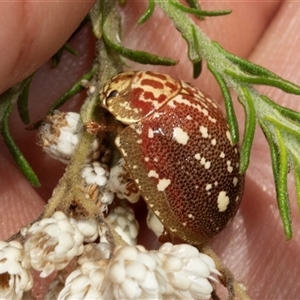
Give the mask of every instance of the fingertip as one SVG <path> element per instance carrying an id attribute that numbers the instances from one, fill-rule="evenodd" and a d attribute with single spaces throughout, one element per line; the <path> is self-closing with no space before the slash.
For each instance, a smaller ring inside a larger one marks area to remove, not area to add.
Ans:
<path id="1" fill-rule="evenodd" d="M 74 1 L 44 2 L 19 1 L 17 2 L 6 2 L 1 5 L 1 9 L 2 15 L 0 19 L 0 27 L 6 30 L 1 30 L 0 39 L 0 52 L 5 59 L 2 60 L 0 66 L 0 94 L 14 84 L 24 79 L 32 73 L 53 55 L 72 34 L 89 11 L 95 1 Z"/>

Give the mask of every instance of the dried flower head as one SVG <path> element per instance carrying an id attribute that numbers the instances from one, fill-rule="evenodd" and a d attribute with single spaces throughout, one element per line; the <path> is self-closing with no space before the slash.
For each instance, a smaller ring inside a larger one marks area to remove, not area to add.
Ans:
<path id="1" fill-rule="evenodd" d="M 84 236 L 79 229 L 77 224 L 73 220 L 72 222 L 61 212 L 55 212 L 51 218 L 46 218 L 34 223 L 28 231 L 28 235 L 24 245 L 25 252 L 29 255 L 32 267 L 36 270 L 41 271 L 40 277 L 46 277 L 51 274 L 55 270 L 60 270 L 66 267 L 71 260 L 83 252 L 83 244 Z"/>
<path id="2" fill-rule="evenodd" d="M 66 112 L 55 111 L 53 115 L 48 115 L 45 121 L 41 126 L 39 130 L 38 137 L 38 143 L 48 155 L 54 158 L 59 160 L 64 163 L 69 163 L 71 157 L 82 135 L 83 131 L 83 125 L 80 119 L 80 115 L 78 113 L 70 112 L 64 113 Z M 92 144 L 92 148 L 88 157 L 87 160 L 88 161 L 99 158 L 99 151 L 100 143 L 98 138 L 95 138 Z"/>
<path id="3" fill-rule="evenodd" d="M 126 199 L 130 202 L 132 203 L 136 203 L 139 199 L 140 198 L 140 194 L 134 182 L 131 178 L 125 166 L 125 162 L 123 158 L 121 158 L 115 166 L 111 169 L 109 181 L 107 186 L 109 190 L 110 190 L 115 193 L 116 193 L 117 197 L 121 199 Z"/>
<path id="4" fill-rule="evenodd" d="M 23 292 L 31 289 L 33 285 L 33 279 L 30 271 L 30 267 L 31 267 L 29 258 L 25 254 L 22 244 L 17 241 L 6 242 L 4 241 L 0 241 L 0 299 L 22 299 Z"/>
<path id="5" fill-rule="evenodd" d="M 103 299 L 101 292 L 101 287 L 105 274 L 105 268 L 108 260 L 102 260 L 97 262 L 95 261 L 88 261 L 84 262 L 81 266 L 70 274 L 66 279 L 65 286 L 61 291 L 58 297 L 58 300 L 76 299 L 78 300 L 99 299 Z"/>
<path id="6" fill-rule="evenodd" d="M 133 209 L 129 207 L 126 207 L 118 206 L 111 211 L 107 217 L 110 221 L 112 226 L 116 232 L 120 235 L 125 242 L 130 245 L 135 245 L 137 241 L 137 237 L 139 229 L 139 225 L 135 217 Z"/>
<path id="7" fill-rule="evenodd" d="M 198 249 L 188 244 L 173 245 L 170 243 L 166 243 L 162 245 L 157 253 L 160 257 L 162 261 L 162 266 L 167 275 L 168 281 L 168 288 L 165 296 L 169 299 L 192 299 L 203 300 L 210 299 L 213 287 L 209 280 L 210 279 L 216 280 L 211 276 L 214 274 L 221 275 L 217 270 L 213 259 L 203 253 L 199 253 Z"/>
<path id="8" fill-rule="evenodd" d="M 162 299 L 162 295 L 165 293 L 167 285 L 167 279 L 166 274 L 162 267 L 162 262 L 156 253 L 148 252 L 141 246 L 126 246 L 117 246 L 113 255 L 106 268 L 104 278 L 101 289 L 103 299 Z"/>
<path id="9" fill-rule="evenodd" d="M 108 182 L 109 176 L 109 172 L 107 166 L 96 161 L 90 163 L 86 163 L 82 171 L 82 188 L 86 196 L 92 200 L 99 207 L 101 212 L 107 212 L 108 206 L 112 203 L 114 198 L 114 194 L 106 187 Z"/>

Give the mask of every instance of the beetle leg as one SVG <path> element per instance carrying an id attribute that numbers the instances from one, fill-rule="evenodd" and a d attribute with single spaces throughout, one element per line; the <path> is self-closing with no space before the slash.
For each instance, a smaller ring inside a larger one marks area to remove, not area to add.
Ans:
<path id="1" fill-rule="evenodd" d="M 125 194 L 126 196 L 130 196 L 131 194 L 135 194 L 139 192 L 139 191 L 135 183 L 132 181 L 133 182 L 129 182 L 126 186 L 125 188 L 127 192 Z"/>
<path id="2" fill-rule="evenodd" d="M 169 232 L 168 232 L 165 227 L 164 230 L 162 234 L 158 237 L 158 242 L 162 244 L 166 243 L 168 242 L 173 243 L 173 239 Z"/>
<path id="3" fill-rule="evenodd" d="M 91 121 L 84 125 L 84 129 L 89 133 L 92 134 L 96 134 L 100 132 L 105 132 L 114 131 L 116 130 L 116 126 L 114 125 L 106 125 L 102 123 L 99 123 L 95 121 Z"/>

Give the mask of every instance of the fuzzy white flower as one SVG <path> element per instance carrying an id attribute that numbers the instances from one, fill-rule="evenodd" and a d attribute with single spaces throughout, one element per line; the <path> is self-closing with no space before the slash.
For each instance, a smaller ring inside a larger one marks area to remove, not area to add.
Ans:
<path id="1" fill-rule="evenodd" d="M 107 260 L 102 260 L 98 261 L 87 261 L 83 263 L 80 267 L 71 273 L 66 279 L 65 286 L 61 291 L 57 299 L 60 300 L 74 299 L 79 300 L 102 299 L 101 288 L 105 274 L 105 268 L 107 264 Z"/>
<path id="2" fill-rule="evenodd" d="M 217 270 L 214 261 L 208 256 L 202 253 L 199 253 L 198 249 L 188 244 L 173 245 L 170 243 L 164 243 L 157 252 L 163 262 L 162 266 L 167 274 L 168 282 L 168 288 L 164 298 L 167 299 L 192 299 L 203 300 L 210 299 L 213 288 L 209 280 L 210 279 L 216 280 L 211 276 L 214 274 L 222 275 Z"/>
<path id="3" fill-rule="evenodd" d="M 135 217 L 133 209 L 129 207 L 124 207 L 118 206 L 112 210 L 107 217 L 110 220 L 111 224 L 116 232 L 120 235 L 125 242 L 130 245 L 135 245 L 137 241 L 137 237 L 139 228 L 139 225 Z"/>
<path id="4" fill-rule="evenodd" d="M 98 225 L 95 219 L 88 219 L 76 220 L 72 218 L 71 218 L 69 219 L 71 224 L 76 223 L 77 226 L 79 230 L 84 237 L 84 242 L 89 243 L 95 241 L 98 237 Z"/>
<path id="5" fill-rule="evenodd" d="M 83 181 L 82 188 L 86 196 L 90 198 L 99 207 L 101 212 L 105 212 L 108 210 L 108 206 L 113 202 L 114 198 L 114 194 L 109 190 L 108 190 L 106 186 L 108 182 L 109 177 L 109 173 L 107 169 L 107 166 L 99 162 L 93 161 L 95 162 L 85 164 L 81 174 Z"/>
<path id="6" fill-rule="evenodd" d="M 105 273 L 105 269 L 108 263 L 108 259 L 111 254 L 111 245 L 107 243 L 102 243 L 96 244 L 94 243 L 85 245 L 83 254 L 79 257 L 78 262 L 80 266 L 69 275 L 66 280 L 65 286 L 61 291 L 57 299 L 63 300 L 66 299 L 74 299 L 78 300 L 85 299 L 102 299 L 101 288 Z"/>
<path id="7" fill-rule="evenodd" d="M 53 115 L 48 115 L 45 121 L 39 129 L 38 138 L 38 143 L 48 155 L 54 158 L 59 160 L 64 163 L 69 163 L 71 157 L 82 135 L 84 129 L 78 113 L 71 112 L 65 113 L 66 112 L 55 111 Z M 99 158 L 99 151 L 100 143 L 98 138 L 95 138 L 92 144 L 92 148 L 89 156 L 86 161 Z"/>
<path id="8" fill-rule="evenodd" d="M 84 237 L 77 225 L 76 222 L 72 222 L 61 212 L 55 212 L 51 218 L 46 218 L 34 223 L 28 231 L 28 235 L 24 245 L 25 252 L 29 255 L 32 267 L 36 270 L 41 271 L 40 277 L 46 277 L 51 274 L 55 270 L 60 270 L 66 267 L 69 262 L 75 257 L 83 253 L 83 243 Z"/>
<path id="9" fill-rule="evenodd" d="M 24 251 L 23 246 L 17 241 L 6 242 L 4 241 L 0 241 L 0 299 L 13 299 L 15 300 L 22 299 L 23 292 L 31 289 L 33 285 L 33 279 L 30 270 L 30 262 Z"/>
<path id="10" fill-rule="evenodd" d="M 146 251 L 144 247 L 140 246 L 131 246 L 117 246 L 113 255 L 106 268 L 105 277 L 103 281 L 101 290 L 103 299 L 161 299 L 166 290 L 167 282 L 166 274 L 162 267 L 162 262 L 156 253 Z"/>
<path id="11" fill-rule="evenodd" d="M 159 237 L 163 234 L 164 230 L 164 226 L 154 213 L 153 213 L 151 209 L 148 208 L 147 220 L 147 224 L 148 228 L 152 230 L 155 234 L 155 235 Z"/>
<path id="12" fill-rule="evenodd" d="M 109 181 L 107 186 L 109 190 L 110 190 L 115 193 L 121 199 L 127 199 L 129 202 L 134 203 L 138 201 L 140 197 L 140 194 L 136 185 L 132 179 L 131 178 L 125 166 L 125 162 L 123 158 L 121 158 L 115 166 L 111 169 Z"/>

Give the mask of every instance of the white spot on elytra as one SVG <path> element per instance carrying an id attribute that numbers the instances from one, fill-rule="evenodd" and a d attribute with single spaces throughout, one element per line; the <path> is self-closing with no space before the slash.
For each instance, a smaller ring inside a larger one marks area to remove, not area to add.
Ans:
<path id="1" fill-rule="evenodd" d="M 174 138 L 179 144 L 186 145 L 189 139 L 188 133 L 183 130 L 183 129 L 179 127 L 175 127 L 173 130 L 173 136 Z"/>
<path id="2" fill-rule="evenodd" d="M 141 136 L 142 132 L 141 128 L 137 127 L 136 126 L 135 131 L 139 136 L 140 134 Z"/>
<path id="3" fill-rule="evenodd" d="M 216 145 L 216 139 L 212 139 L 211 142 L 212 145 Z"/>
<path id="4" fill-rule="evenodd" d="M 239 196 L 237 196 L 235 200 L 237 203 L 239 200 Z"/>
<path id="5" fill-rule="evenodd" d="M 209 169 L 211 165 L 211 162 L 210 161 L 206 161 L 206 160 L 203 156 L 200 161 L 200 164 L 203 165 L 204 165 L 205 169 Z"/>
<path id="6" fill-rule="evenodd" d="M 218 185 L 218 181 L 215 181 L 214 184 L 216 187 Z"/>
<path id="7" fill-rule="evenodd" d="M 138 139 L 137 142 L 137 144 L 142 144 L 142 139 Z"/>
<path id="8" fill-rule="evenodd" d="M 194 219 L 195 218 L 193 214 L 188 214 L 188 218 Z"/>
<path id="9" fill-rule="evenodd" d="M 194 158 L 195 156 L 195 159 L 200 160 L 201 158 L 200 153 L 196 153 L 198 154 L 195 154 Z"/>
<path id="10" fill-rule="evenodd" d="M 159 217 L 160 213 L 158 210 L 156 210 L 154 211 L 155 215 Z"/>
<path id="11" fill-rule="evenodd" d="M 224 158 L 225 157 L 225 153 L 222 151 L 220 154 L 220 158 Z"/>
<path id="12" fill-rule="evenodd" d="M 150 127 L 148 130 L 148 138 L 153 138 L 154 136 L 154 132 Z"/>
<path id="13" fill-rule="evenodd" d="M 174 100 L 169 100 L 171 101 L 168 101 L 167 105 L 173 108 L 176 108 L 176 106 L 174 102 Z"/>
<path id="14" fill-rule="evenodd" d="M 230 173 L 232 173 L 233 169 L 232 165 L 231 167 L 231 162 L 229 159 L 227 162 L 227 171 Z"/>
<path id="15" fill-rule="evenodd" d="M 158 185 L 157 183 L 157 187 L 158 191 L 163 191 L 170 185 L 171 181 L 170 179 L 162 178 L 164 179 L 160 179 Z"/>
<path id="16" fill-rule="evenodd" d="M 238 182 L 238 178 L 236 177 L 234 177 L 233 180 L 233 185 L 236 186 Z"/>
<path id="17" fill-rule="evenodd" d="M 206 187 L 206 189 L 207 191 L 211 189 L 212 187 L 212 185 L 211 184 L 207 184 Z"/>
<path id="18" fill-rule="evenodd" d="M 203 138 L 207 138 L 208 136 L 208 131 L 207 127 L 201 126 L 200 126 L 199 130 L 202 135 Z"/>
<path id="19" fill-rule="evenodd" d="M 205 169 L 209 169 L 211 165 L 211 162 L 210 161 L 206 161 L 204 167 L 205 165 Z"/>
<path id="20" fill-rule="evenodd" d="M 209 116 L 208 117 L 209 121 L 213 122 L 211 123 L 216 123 L 216 119 Z"/>
<path id="21" fill-rule="evenodd" d="M 149 162 L 150 158 L 149 157 L 145 157 L 144 160 L 147 162 Z"/>
<path id="22" fill-rule="evenodd" d="M 158 173 L 154 170 L 150 170 L 148 174 L 148 177 L 160 178 L 159 177 Z"/>
<path id="23" fill-rule="evenodd" d="M 160 118 L 160 114 L 157 112 L 156 111 L 153 115 L 154 118 Z"/>
<path id="24" fill-rule="evenodd" d="M 221 191 L 218 196 L 217 202 L 218 206 L 219 212 L 223 212 L 226 211 L 227 208 L 229 203 L 229 197 L 225 194 L 228 194 L 224 191 Z"/>
<path id="25" fill-rule="evenodd" d="M 188 120 L 192 120 L 192 117 L 189 115 L 187 115 L 186 118 Z"/>
<path id="26" fill-rule="evenodd" d="M 158 162 L 158 158 L 156 157 L 152 160 L 154 160 L 154 162 Z"/>

